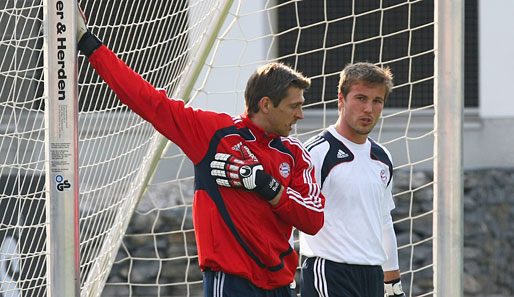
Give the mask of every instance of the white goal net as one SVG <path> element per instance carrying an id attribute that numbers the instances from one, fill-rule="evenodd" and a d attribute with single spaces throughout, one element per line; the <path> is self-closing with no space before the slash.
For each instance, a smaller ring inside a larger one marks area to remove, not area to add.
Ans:
<path id="1" fill-rule="evenodd" d="M 81 5 L 88 19 L 90 29 L 127 64 L 156 87 L 165 89 L 170 97 L 182 98 L 193 106 L 237 115 L 244 111 L 244 90 L 248 77 L 258 66 L 271 61 L 285 62 L 312 79 L 312 87 L 306 92 L 305 119 L 297 124 L 293 135 L 304 141 L 336 121 L 337 115 L 337 85 L 339 72 L 349 62 L 366 61 L 390 67 L 395 77 L 395 87 L 372 137 L 390 150 L 395 164 L 394 195 L 397 208 L 393 213 L 398 242 L 402 280 L 407 296 L 435 296 L 433 253 L 434 177 L 433 173 L 436 106 L 434 102 L 434 1 L 368 0 L 338 1 L 237 0 L 230 2 L 212 0 L 160 1 L 82 0 Z M 202 296 L 202 274 L 199 268 L 191 213 L 194 188 L 192 164 L 176 146 L 162 138 L 150 125 L 123 106 L 82 56 L 78 58 L 79 113 L 78 117 L 80 264 L 81 296 Z M 46 212 L 45 205 L 48 191 L 45 187 L 45 93 L 43 53 L 45 1 L 0 0 L 0 60 L 0 210 L 2 214 L 0 229 L 0 296 L 45 296 L 47 288 Z"/>

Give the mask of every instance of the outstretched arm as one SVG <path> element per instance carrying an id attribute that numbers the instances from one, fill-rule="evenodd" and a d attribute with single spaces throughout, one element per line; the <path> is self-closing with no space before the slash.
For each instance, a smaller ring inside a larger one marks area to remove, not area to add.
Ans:
<path id="1" fill-rule="evenodd" d="M 115 93 L 120 101 L 144 119 L 149 122 L 162 134 L 183 149 L 186 154 L 195 164 L 202 159 L 209 143 L 201 140 L 210 139 L 215 130 L 232 123 L 230 116 L 221 116 L 214 112 L 186 107 L 183 100 L 168 98 L 165 91 L 156 88 L 128 66 L 109 49 L 87 28 L 85 17 L 77 4 L 77 39 L 79 51 L 88 57 L 89 62 L 100 76 Z"/>

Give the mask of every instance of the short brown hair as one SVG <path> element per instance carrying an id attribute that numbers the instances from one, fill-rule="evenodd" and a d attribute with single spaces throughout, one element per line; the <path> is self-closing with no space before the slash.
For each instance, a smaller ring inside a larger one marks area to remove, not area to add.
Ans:
<path id="1" fill-rule="evenodd" d="M 357 82 L 362 82 L 373 85 L 382 85 L 386 87 L 386 92 L 384 100 L 388 97 L 392 90 L 393 86 L 393 75 L 388 67 L 383 68 L 367 62 L 358 62 L 360 63 L 349 64 L 340 72 L 340 79 L 338 87 L 338 91 L 343 94 L 344 98 L 349 93 L 351 86 Z"/>
<path id="2" fill-rule="evenodd" d="M 304 90 L 309 88 L 311 83 L 309 79 L 285 64 L 278 62 L 272 62 L 264 65 L 258 68 L 250 77 L 247 83 L 245 91 L 245 99 L 247 111 L 250 116 L 260 110 L 258 104 L 262 97 L 269 97 L 275 107 L 279 105 L 282 99 L 283 99 L 287 96 L 288 89 L 293 86 Z"/>

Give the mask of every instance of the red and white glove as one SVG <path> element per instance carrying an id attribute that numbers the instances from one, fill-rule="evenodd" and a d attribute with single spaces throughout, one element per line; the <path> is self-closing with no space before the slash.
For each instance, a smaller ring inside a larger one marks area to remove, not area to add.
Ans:
<path id="1" fill-rule="evenodd" d="M 393 297 L 391 296 L 398 297 L 404 297 L 406 296 L 402 288 L 401 280 L 400 278 L 390 281 L 384 283 L 385 297 Z"/>
<path id="2" fill-rule="evenodd" d="M 215 178 L 218 185 L 226 187 L 239 188 L 249 191 L 254 191 L 260 194 L 267 201 L 274 199 L 281 189 L 280 183 L 274 178 L 263 170 L 263 166 L 257 161 L 250 159 L 241 160 L 229 154 L 221 153 L 217 153 L 214 160 L 210 163 L 211 171 L 211 175 Z"/>

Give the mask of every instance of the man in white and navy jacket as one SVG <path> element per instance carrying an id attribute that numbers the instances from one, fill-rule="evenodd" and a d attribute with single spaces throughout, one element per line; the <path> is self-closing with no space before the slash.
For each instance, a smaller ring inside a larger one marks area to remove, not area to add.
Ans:
<path id="1" fill-rule="evenodd" d="M 396 237 L 390 212 L 395 207 L 391 191 L 393 167 L 390 154 L 385 147 L 378 144 L 368 136 L 380 117 L 385 102 L 393 86 L 391 71 L 387 68 L 382 68 L 369 63 L 355 63 L 345 67 L 341 73 L 338 94 L 338 106 L 339 116 L 337 122 L 321 133 L 307 141 L 305 145 L 309 151 L 314 164 L 316 181 L 320 184 L 325 200 L 325 224 L 316 235 L 300 234 L 300 251 L 306 259 L 302 267 L 301 297 L 319 296 L 324 297 L 378 297 L 387 296 L 405 296 L 402 289 L 398 261 Z"/>

